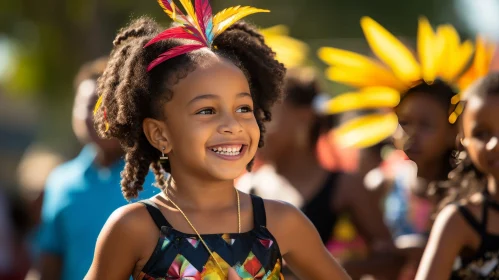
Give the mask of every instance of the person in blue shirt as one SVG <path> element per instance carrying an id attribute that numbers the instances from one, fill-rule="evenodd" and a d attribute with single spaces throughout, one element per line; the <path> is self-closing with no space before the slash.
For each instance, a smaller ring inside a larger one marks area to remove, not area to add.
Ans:
<path id="1" fill-rule="evenodd" d="M 85 146 L 76 158 L 59 166 L 52 172 L 47 180 L 42 210 L 42 222 L 38 233 L 37 244 L 41 252 L 39 263 L 41 278 L 53 280 L 62 279 L 83 279 L 92 262 L 94 250 L 97 238 L 101 229 L 112 212 L 118 208 L 128 203 L 122 196 L 120 184 L 120 173 L 124 167 L 123 152 L 117 140 L 105 140 L 98 137 L 93 126 L 93 109 L 97 100 L 96 87 L 97 79 L 105 68 L 108 59 L 102 58 L 83 66 L 76 78 L 76 85 L 77 91 L 74 104 L 72 118 L 73 129 L 79 141 Z M 147 198 L 159 193 L 159 189 L 151 186 L 154 181 L 154 177 L 151 172 L 146 178 L 144 189 L 139 199 Z"/>

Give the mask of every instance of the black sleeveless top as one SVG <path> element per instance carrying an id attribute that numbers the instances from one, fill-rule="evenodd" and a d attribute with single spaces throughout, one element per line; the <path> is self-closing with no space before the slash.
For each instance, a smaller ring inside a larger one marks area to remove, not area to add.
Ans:
<path id="1" fill-rule="evenodd" d="M 251 195 L 254 220 L 254 227 L 251 231 L 243 233 L 219 234 L 209 234 L 201 235 L 227 276 L 229 266 L 234 268 L 240 277 L 244 279 L 261 279 L 276 280 L 283 279 L 281 272 L 282 257 L 276 240 L 266 227 L 266 216 L 263 200 L 259 197 Z M 215 261 L 195 234 L 188 234 L 175 230 L 166 219 L 152 200 L 145 200 L 140 202 L 145 206 L 160 231 L 160 237 L 153 253 L 137 279 L 141 280 L 164 279 L 218 280 L 224 277 Z"/>
<path id="2" fill-rule="evenodd" d="M 469 256 L 458 256 L 455 261 L 450 280 L 469 279 L 477 280 L 494 279 L 499 279 L 499 235 L 494 235 L 487 232 L 488 211 L 489 207 L 499 212 L 499 204 L 495 201 L 485 192 L 482 211 L 482 221 L 480 222 L 473 216 L 469 210 L 462 205 L 458 206 L 460 213 L 474 230 L 480 235 L 481 241 L 477 250 Z"/>
<path id="3" fill-rule="evenodd" d="M 337 214 L 333 212 L 331 203 L 333 192 L 336 187 L 336 183 L 337 179 L 341 173 L 330 173 L 319 192 L 309 201 L 302 208 L 303 213 L 309 218 L 316 228 L 324 244 L 331 239 L 338 217 Z"/>

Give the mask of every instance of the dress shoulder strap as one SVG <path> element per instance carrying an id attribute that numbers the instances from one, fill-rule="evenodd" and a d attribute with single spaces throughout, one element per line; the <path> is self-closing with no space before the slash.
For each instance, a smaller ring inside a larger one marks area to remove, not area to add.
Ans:
<path id="1" fill-rule="evenodd" d="M 170 223 L 169 223 L 163 215 L 158 206 L 153 201 L 149 199 L 144 199 L 146 200 L 139 201 L 139 203 L 143 204 L 146 208 L 156 225 L 160 230 L 164 226 L 171 227 Z"/>
<path id="2" fill-rule="evenodd" d="M 260 227 L 266 227 L 266 213 L 263 199 L 261 197 L 251 194 L 251 197 L 253 208 L 254 226 L 255 228 Z"/>
<path id="3" fill-rule="evenodd" d="M 458 209 L 460 213 L 467 222 L 478 234 L 482 235 L 485 233 L 484 222 L 480 223 L 467 208 L 463 205 L 458 205 Z M 485 218 L 487 217 L 481 217 L 483 218 L 481 219 Z"/>

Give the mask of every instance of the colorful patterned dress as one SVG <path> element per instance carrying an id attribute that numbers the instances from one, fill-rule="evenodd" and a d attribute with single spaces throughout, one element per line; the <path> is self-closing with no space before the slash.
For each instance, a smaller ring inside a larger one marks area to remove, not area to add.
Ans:
<path id="1" fill-rule="evenodd" d="M 227 234 L 209 234 L 201 235 L 203 239 L 210 248 L 218 262 L 227 274 L 229 267 L 233 267 L 242 279 L 282 280 L 281 270 L 282 257 L 276 240 L 266 227 L 266 215 L 263 200 L 259 197 L 251 195 L 253 207 L 254 227 L 250 232 Z M 215 261 L 195 234 L 188 234 L 176 231 L 164 217 L 156 205 L 150 200 L 141 201 L 147 209 L 160 231 L 160 237 L 154 252 L 139 275 L 138 280 L 171 280 L 175 279 L 194 280 L 214 280 L 225 279 Z"/>

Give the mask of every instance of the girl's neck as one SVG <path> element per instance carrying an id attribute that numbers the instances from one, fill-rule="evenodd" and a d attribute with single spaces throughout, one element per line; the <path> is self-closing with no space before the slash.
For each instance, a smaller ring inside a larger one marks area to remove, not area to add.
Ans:
<path id="1" fill-rule="evenodd" d="M 493 176 L 489 175 L 488 178 L 487 186 L 487 190 L 491 197 L 498 201 L 499 201 L 499 192 L 498 188 L 497 181 Z"/>
<path id="2" fill-rule="evenodd" d="M 233 206 L 237 203 L 236 194 L 233 180 L 222 181 L 218 180 L 208 180 L 205 178 L 198 178 L 191 175 L 193 174 L 184 174 L 173 172 L 172 179 L 172 185 L 165 190 L 165 192 L 168 196 L 171 199 L 184 210 L 200 211 L 222 209 Z"/>
<path id="3" fill-rule="evenodd" d="M 417 176 L 422 178 L 426 180 L 429 183 L 435 181 L 447 180 L 448 178 L 448 174 L 446 168 L 441 164 L 435 164 L 431 165 L 427 165 L 426 168 L 419 168 L 418 166 L 418 172 Z"/>

